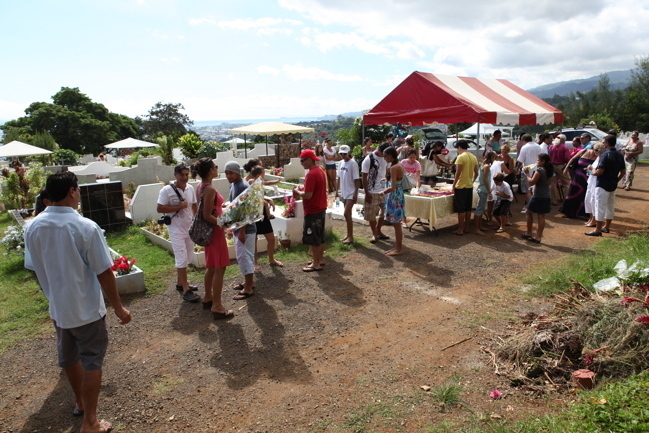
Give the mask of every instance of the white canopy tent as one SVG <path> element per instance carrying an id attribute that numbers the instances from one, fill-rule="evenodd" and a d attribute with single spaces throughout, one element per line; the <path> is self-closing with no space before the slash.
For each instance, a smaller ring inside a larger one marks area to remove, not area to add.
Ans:
<path id="1" fill-rule="evenodd" d="M 16 157 L 25 156 L 42 155 L 50 154 L 54 153 L 49 150 L 34 146 L 15 140 L 11 142 L 6 144 L 0 148 L 0 157 Z"/>
<path id="2" fill-rule="evenodd" d="M 158 145 L 154 143 L 143 141 L 132 138 L 129 138 L 108 144 L 104 146 L 107 149 L 129 149 L 138 148 L 157 147 Z"/>
<path id="3" fill-rule="evenodd" d="M 245 141 L 246 140 L 236 137 L 233 138 L 223 143 L 233 145 L 244 143 Z"/>
<path id="4" fill-rule="evenodd" d="M 235 134 L 244 134 L 244 142 L 245 144 L 246 135 L 249 134 L 266 136 L 266 152 L 268 152 L 268 145 L 267 136 L 269 135 L 295 133 L 305 133 L 314 132 L 313 128 L 299 126 L 278 122 L 262 122 L 229 130 L 230 133 Z M 247 148 L 244 146 L 246 156 L 247 158 Z M 279 153 L 276 149 L 277 157 L 279 161 Z"/>

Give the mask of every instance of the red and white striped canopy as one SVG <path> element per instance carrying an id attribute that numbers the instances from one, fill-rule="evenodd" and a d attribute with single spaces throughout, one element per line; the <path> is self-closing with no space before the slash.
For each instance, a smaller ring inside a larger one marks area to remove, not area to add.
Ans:
<path id="1" fill-rule="evenodd" d="M 409 76 L 362 118 L 365 125 L 402 123 L 417 126 L 436 122 L 443 123 L 475 122 L 508 125 L 523 125 L 563 123 L 563 113 L 559 110 L 535 96 L 504 79 L 484 79 L 431 74 L 416 71 Z"/>

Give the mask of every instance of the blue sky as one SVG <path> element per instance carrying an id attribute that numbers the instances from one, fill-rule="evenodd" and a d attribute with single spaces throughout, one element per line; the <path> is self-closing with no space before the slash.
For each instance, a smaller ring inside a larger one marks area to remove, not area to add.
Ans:
<path id="1" fill-rule="evenodd" d="M 634 58 L 649 54 L 649 0 L 500 0 L 456 0 L 444 3 L 427 0 L 90 0 L 3 0 L 0 4 L 2 52 L 0 71 L 0 121 L 18 118 L 32 101 L 48 101 L 62 86 L 77 87 L 94 101 L 105 104 L 111 111 L 131 116 L 144 115 L 156 101 L 182 103 L 189 117 L 196 120 L 317 116 L 370 109 L 410 73 L 417 71 L 487 78 L 505 78 L 526 89 L 552 82 L 592 76 L 608 71 L 634 68 Z"/>

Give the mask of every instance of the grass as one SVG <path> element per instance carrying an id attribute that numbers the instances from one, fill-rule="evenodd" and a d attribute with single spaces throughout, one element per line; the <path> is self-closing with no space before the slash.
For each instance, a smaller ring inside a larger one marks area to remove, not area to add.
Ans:
<path id="1" fill-rule="evenodd" d="M 625 259 L 629 266 L 638 261 L 649 263 L 649 236 L 642 234 L 635 234 L 622 239 L 607 238 L 597 243 L 589 249 L 574 255 L 567 255 L 558 260 L 550 261 L 535 269 L 523 277 L 522 281 L 535 287 L 528 293 L 532 296 L 540 296 L 547 297 L 567 290 L 573 285 L 569 282 L 569 278 L 575 279 L 591 290 L 594 283 L 604 278 L 616 275 L 613 269 L 620 259 Z"/>
<path id="2" fill-rule="evenodd" d="M 447 407 L 459 404 L 461 401 L 461 394 L 463 387 L 458 383 L 459 377 L 453 376 L 448 382 L 432 389 L 431 394 L 434 400 L 442 407 Z"/>
<path id="3" fill-rule="evenodd" d="M 47 330 L 51 330 L 52 326 L 49 317 L 47 301 L 40 288 L 33 273 L 24 268 L 24 256 L 16 253 L 7 253 L 3 246 L 0 246 L 0 254 L 2 258 L 0 262 L 0 353 L 4 352 L 7 348 L 21 341 L 38 335 Z M 0 214 L 0 238 L 9 226 L 14 225 L 14 221 L 6 211 Z"/>
<path id="4" fill-rule="evenodd" d="M 647 405 L 649 398 L 649 371 L 639 375 L 631 377 L 624 383 L 611 383 L 595 391 L 582 391 L 575 402 L 571 403 L 562 411 L 556 414 L 530 418 L 518 421 L 489 419 L 484 417 L 458 421 L 444 421 L 426 426 L 425 431 L 431 433 L 563 433 L 608 433 L 612 432 L 641 433 L 649 431 L 649 409 Z"/>
<path id="5" fill-rule="evenodd" d="M 3 256 L 0 262 L 0 354 L 9 347 L 21 341 L 29 339 L 51 330 L 47 300 L 43 295 L 34 273 L 24 268 L 24 256 L 14 253 L 8 254 L 6 250 L 0 246 L 0 252 Z M 121 254 L 137 258 L 137 264 L 144 272 L 146 292 L 147 296 L 156 295 L 166 290 L 168 284 L 176 278 L 173 255 L 162 248 L 154 246 L 137 226 L 131 226 L 122 231 L 107 233 L 106 238 L 110 247 Z M 368 239 L 361 239 L 350 246 L 338 242 L 340 232 L 327 232 L 327 258 L 335 259 L 352 251 L 356 248 L 368 245 Z M 286 250 L 277 250 L 276 257 L 287 264 L 296 263 L 304 263 L 310 260 L 307 245 L 298 245 Z M 0 217 L 0 238 L 9 226 L 14 225 L 14 221 L 7 212 L 1 212 Z M 189 267 L 188 276 L 191 282 L 202 282 L 205 270 Z M 234 264 L 227 268 L 225 278 L 230 279 L 241 275 L 238 266 Z M 260 262 L 264 263 L 265 257 Z"/>

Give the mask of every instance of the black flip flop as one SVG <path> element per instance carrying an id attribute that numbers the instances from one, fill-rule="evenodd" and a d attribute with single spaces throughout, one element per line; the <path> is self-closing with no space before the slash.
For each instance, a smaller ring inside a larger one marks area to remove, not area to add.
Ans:
<path id="1" fill-rule="evenodd" d="M 524 233 L 521 235 L 523 239 L 530 240 L 532 239 L 532 236 L 528 235 Z"/>
<path id="2" fill-rule="evenodd" d="M 254 296 L 254 292 L 252 293 L 248 293 L 240 292 L 232 298 L 234 299 L 232 300 L 244 300 L 253 296 Z"/>
<path id="3" fill-rule="evenodd" d="M 323 270 L 323 268 L 315 268 L 308 266 L 301 269 L 303 270 L 301 271 L 306 272 L 318 272 Z"/>
<path id="4" fill-rule="evenodd" d="M 213 319 L 216 320 L 225 320 L 230 319 L 234 317 L 234 311 L 232 310 L 227 310 L 223 313 L 217 312 L 212 312 Z"/>

